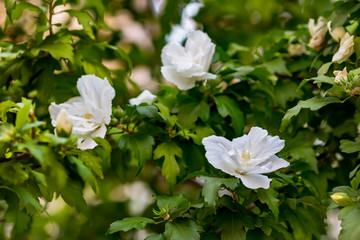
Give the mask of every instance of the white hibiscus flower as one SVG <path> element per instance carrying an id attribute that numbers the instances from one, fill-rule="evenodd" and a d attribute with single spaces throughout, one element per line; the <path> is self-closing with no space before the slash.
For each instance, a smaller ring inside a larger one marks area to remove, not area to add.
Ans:
<path id="1" fill-rule="evenodd" d="M 162 50 L 161 58 L 163 65 L 161 69 L 162 74 L 166 80 L 175 84 L 180 90 L 187 90 L 192 88 L 195 86 L 195 82 L 199 80 L 211 79 L 215 79 L 217 76 L 208 72 L 215 49 L 215 44 L 213 44 L 207 34 L 199 30 L 191 33 L 184 47 L 177 43 L 168 43 Z"/>
<path id="2" fill-rule="evenodd" d="M 93 75 L 84 75 L 77 81 L 77 88 L 80 94 L 80 97 L 73 97 L 66 102 L 58 105 L 53 103 L 49 106 L 49 110 L 51 117 L 53 126 L 57 127 L 57 117 L 61 109 L 65 109 L 73 125 L 72 134 L 89 135 L 92 137 L 100 137 L 104 138 L 107 130 L 105 124 L 109 124 L 112 111 L 112 100 L 115 95 L 115 91 L 106 78 L 103 80 Z M 78 141 L 78 148 L 84 150 L 93 148 L 97 145 L 95 141 L 90 138 L 80 138 Z"/>
<path id="3" fill-rule="evenodd" d="M 263 188 L 265 189 L 269 188 L 271 180 L 262 174 L 271 172 L 289 166 L 289 162 L 274 155 L 284 147 L 284 140 L 280 140 L 278 136 L 269 136 L 267 131 L 258 127 L 253 127 L 248 134 L 230 141 L 223 137 L 211 136 L 204 138 L 202 142 L 204 144 L 206 151 L 206 157 L 213 166 L 223 171 L 240 179 L 245 186 L 252 189 Z"/>
<path id="4" fill-rule="evenodd" d="M 139 93 L 138 97 L 129 99 L 129 103 L 132 105 L 140 105 L 142 103 L 148 103 L 150 105 L 152 104 L 156 97 L 156 95 L 152 94 L 150 91 L 146 90 L 144 90 L 140 95 Z"/>

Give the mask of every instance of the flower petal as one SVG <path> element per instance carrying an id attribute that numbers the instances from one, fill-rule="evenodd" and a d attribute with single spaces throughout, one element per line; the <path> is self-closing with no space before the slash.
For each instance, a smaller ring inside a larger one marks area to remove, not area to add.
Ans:
<path id="1" fill-rule="evenodd" d="M 211 164 L 216 168 L 221 170 L 229 174 L 234 175 L 235 173 L 235 169 L 239 169 L 238 167 L 239 163 L 235 161 L 231 158 L 230 153 L 234 151 L 232 147 L 232 143 L 228 140 L 226 138 L 222 137 L 214 136 L 210 136 L 203 139 L 202 142 L 206 150 L 206 154 L 205 155 L 210 164 Z"/>
<path id="2" fill-rule="evenodd" d="M 260 174 L 273 172 L 281 168 L 284 168 L 289 166 L 291 164 L 285 160 L 274 155 L 273 156 L 268 159 L 268 160 L 264 162 L 260 165 L 257 165 L 256 168 L 253 169 L 248 171 L 247 173 L 250 174 Z"/>
<path id="3" fill-rule="evenodd" d="M 239 177 L 244 185 L 245 185 L 245 187 L 252 189 L 256 189 L 261 188 L 268 189 L 270 185 L 271 179 L 263 175 L 257 174 L 246 174 L 244 175 L 240 175 L 236 176 Z"/>
<path id="4" fill-rule="evenodd" d="M 282 140 L 277 136 L 269 136 L 267 130 L 262 129 L 258 127 L 252 127 L 248 135 L 249 136 L 248 149 L 250 151 L 251 155 L 251 159 L 255 160 L 259 163 L 262 161 L 267 159 L 281 150 L 284 146 L 284 140 Z"/>
<path id="5" fill-rule="evenodd" d="M 144 90 L 141 94 L 138 95 L 138 97 L 129 99 L 129 103 L 132 105 L 138 105 L 142 103 L 152 104 L 156 97 L 156 96 L 149 91 L 148 90 Z"/>
<path id="6" fill-rule="evenodd" d="M 97 144 L 93 139 L 89 138 L 82 138 L 78 139 L 78 148 L 82 150 L 91 149 L 92 149 L 97 146 Z M 91 133 L 91 137 L 99 137 L 104 138 L 106 133 L 107 129 L 104 123 L 103 125 L 102 123 L 101 127 Z"/>
<path id="7" fill-rule="evenodd" d="M 187 90 L 193 88 L 195 85 L 195 81 L 197 80 L 190 78 L 186 78 L 179 74 L 173 66 L 162 66 L 161 68 L 161 72 L 165 79 L 170 82 L 175 84 L 180 90 Z"/>

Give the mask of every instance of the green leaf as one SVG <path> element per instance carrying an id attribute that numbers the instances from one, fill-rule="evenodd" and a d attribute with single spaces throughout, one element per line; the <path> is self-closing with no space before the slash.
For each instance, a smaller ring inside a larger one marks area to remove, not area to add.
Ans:
<path id="1" fill-rule="evenodd" d="M 309 165 L 310 169 L 317 173 L 318 173 L 318 168 L 317 164 L 316 153 L 312 147 L 313 146 L 303 145 L 299 144 L 297 147 L 293 147 L 289 153 L 294 159 L 299 160 L 300 160 L 307 163 Z"/>
<path id="2" fill-rule="evenodd" d="M 278 221 L 279 215 L 279 199 L 277 199 L 277 192 L 272 187 L 268 189 L 258 189 L 257 192 L 259 199 L 262 203 L 266 203 L 274 215 L 276 223 Z"/>
<path id="3" fill-rule="evenodd" d="M 181 104 L 179 108 L 178 118 L 178 122 L 185 128 L 189 129 L 194 127 L 194 123 L 196 122 L 198 118 L 202 118 L 200 119 L 205 122 L 208 120 L 210 113 L 210 108 L 206 102 L 203 101 L 199 102 L 194 99 L 191 101 L 181 103 Z"/>
<path id="4" fill-rule="evenodd" d="M 35 142 L 29 141 L 26 142 L 22 144 L 19 144 L 19 149 L 28 149 L 29 151 L 35 158 L 39 162 L 41 166 L 49 166 L 52 162 L 56 158 L 52 150 L 48 147 L 43 145 L 39 145 Z"/>
<path id="5" fill-rule="evenodd" d="M 350 182 L 351 185 L 354 190 L 358 190 L 360 182 L 360 171 L 357 171 L 356 175 L 355 176 Z"/>
<path id="6" fill-rule="evenodd" d="M 158 159 L 164 157 L 164 161 L 162 167 L 162 175 L 166 177 L 166 180 L 169 185 L 170 189 L 171 189 L 175 186 L 176 182 L 176 178 L 180 172 L 180 168 L 179 165 L 176 160 L 176 156 L 181 158 L 182 156 L 182 150 L 176 143 L 172 142 L 165 142 L 161 144 L 157 146 L 157 147 L 154 151 L 154 159 Z"/>
<path id="7" fill-rule="evenodd" d="M 88 182 L 95 193 L 96 191 L 97 193 L 97 182 L 95 177 L 89 168 L 84 165 L 82 161 L 81 161 L 77 158 L 73 156 L 70 156 L 69 159 L 70 163 L 76 165 L 77 169 L 77 171 L 83 180 Z"/>
<path id="8" fill-rule="evenodd" d="M 318 69 L 317 73 L 319 76 L 324 75 L 328 72 L 329 67 L 331 66 L 333 62 L 329 62 L 324 64 L 319 68 L 319 71 Z"/>
<path id="9" fill-rule="evenodd" d="M 283 132 L 290 123 L 291 118 L 294 116 L 298 115 L 301 109 L 305 108 L 309 108 L 310 110 L 315 111 L 329 104 L 334 103 L 340 103 L 341 101 L 340 99 L 333 97 L 327 97 L 321 98 L 317 97 L 313 97 L 313 98 L 305 100 L 306 101 L 300 100 L 296 106 L 288 110 L 282 120 L 280 128 L 280 132 Z"/>
<path id="10" fill-rule="evenodd" d="M 16 6 L 11 13 L 11 17 L 12 21 L 17 20 L 22 16 L 24 11 L 27 10 L 33 12 L 42 12 L 41 8 L 38 7 L 28 2 L 20 2 L 16 4 Z"/>
<path id="11" fill-rule="evenodd" d="M 125 60 L 128 65 L 130 72 L 131 72 L 133 68 L 133 64 L 131 59 L 130 58 L 125 52 L 122 48 L 116 46 L 110 45 L 109 44 L 105 46 L 109 47 L 108 48 L 113 50 L 117 52 L 122 59 Z"/>
<path id="12" fill-rule="evenodd" d="M 154 117 L 158 116 L 158 108 L 156 106 L 150 105 L 152 106 L 136 106 L 136 109 L 138 113 L 146 116 L 150 118 L 156 118 Z"/>
<path id="13" fill-rule="evenodd" d="M 231 178 L 225 179 L 223 178 L 205 177 L 204 176 L 199 179 L 206 181 L 204 185 L 202 190 L 202 194 L 204 197 L 204 201 L 209 204 L 209 206 L 215 207 L 218 199 L 218 193 L 220 189 L 221 186 L 224 185 L 228 188 L 232 189 L 232 190 L 236 188 L 239 184 L 239 179 L 235 178 Z"/>
<path id="14" fill-rule="evenodd" d="M 291 71 L 290 73 L 286 66 L 286 62 L 282 59 L 280 57 L 269 62 L 267 62 L 263 64 L 270 72 L 274 74 L 276 73 L 282 75 L 288 76 L 292 76 Z"/>
<path id="15" fill-rule="evenodd" d="M 103 174 L 101 165 L 102 159 L 97 156 L 96 156 L 91 153 L 86 151 L 82 151 L 79 155 L 79 160 L 82 162 L 98 176 L 102 179 L 103 179 Z"/>
<path id="16" fill-rule="evenodd" d="M 175 220 L 177 218 L 183 216 L 181 215 L 190 209 L 191 203 L 185 196 L 181 194 L 182 195 L 168 196 L 164 196 L 158 195 L 156 196 L 157 200 L 157 204 L 160 210 L 165 208 L 166 212 L 169 212 L 171 220 Z"/>
<path id="17" fill-rule="evenodd" d="M 360 138 L 358 138 L 354 141 L 352 141 L 345 139 L 340 141 L 340 150 L 343 152 L 348 153 L 352 153 L 360 151 Z"/>
<path id="18" fill-rule="evenodd" d="M 202 228 L 193 221 L 194 220 L 186 219 L 175 219 L 177 220 L 171 222 L 167 222 L 165 225 L 165 230 L 164 235 L 166 239 L 177 240 L 185 240 L 183 239 L 190 240 L 200 240 L 200 236 L 199 232 Z"/>
<path id="19" fill-rule="evenodd" d="M 90 37 L 94 38 L 93 30 L 92 29 L 92 25 L 95 25 L 95 22 L 88 12 L 84 11 L 68 10 L 64 11 L 66 12 L 72 17 L 76 17 L 78 21 L 79 24 L 82 25 L 86 33 L 89 34 Z"/>
<path id="20" fill-rule="evenodd" d="M 23 98 L 22 101 L 23 106 L 20 108 L 17 114 L 16 119 L 15 126 L 17 131 L 20 131 L 26 123 L 28 123 L 30 119 L 29 115 L 31 108 L 31 100 L 30 100 Z"/>
<path id="21" fill-rule="evenodd" d="M 86 215 L 88 214 L 88 210 L 86 202 L 83 196 L 82 187 L 78 182 L 72 181 L 68 181 L 66 185 L 61 192 L 61 195 L 64 201 L 69 205 L 76 208 L 77 211 Z"/>
<path id="22" fill-rule="evenodd" d="M 7 117 L 6 113 L 12 108 L 16 108 L 19 106 L 10 100 L 6 100 L 8 101 L 1 102 L 0 105 L 0 118 L 3 122 L 7 122 Z"/>
<path id="23" fill-rule="evenodd" d="M 42 209 L 42 207 L 40 203 L 39 204 L 39 200 L 32 195 L 31 195 L 27 189 L 21 187 L 15 186 L 13 186 L 12 189 L 19 197 L 20 201 L 21 199 L 20 203 L 26 207 L 28 211 L 32 212 L 33 211 L 32 208 L 36 210 L 37 211 L 41 211 Z M 31 208 L 28 207 L 32 206 L 31 207 Z"/>
<path id="24" fill-rule="evenodd" d="M 134 157 L 138 160 L 139 172 L 142 168 L 147 160 L 150 160 L 152 157 L 153 149 L 152 147 L 155 143 L 154 139 L 151 135 L 140 133 L 137 133 L 133 134 L 124 134 L 120 137 L 119 141 L 119 145 L 120 149 L 127 149 L 134 153 Z"/>
<path id="25" fill-rule="evenodd" d="M 24 166 L 20 162 L 11 161 L 7 162 L 0 163 L 0 179 L 1 179 L 6 183 L 14 184 L 15 185 L 20 184 L 26 181 L 29 177 L 28 173 L 25 171 Z"/>
<path id="26" fill-rule="evenodd" d="M 215 99 L 216 105 L 220 115 L 224 117 L 230 116 L 232 125 L 235 131 L 236 136 L 238 136 L 242 135 L 245 124 L 245 118 L 243 113 L 240 109 L 236 101 L 227 96 L 224 95 L 215 97 Z"/>
<path id="27" fill-rule="evenodd" d="M 72 45 L 69 43 L 62 42 L 44 41 L 44 43 L 40 45 L 37 49 L 44 51 L 46 51 L 50 53 L 52 57 L 56 59 L 56 60 L 60 60 L 62 58 L 68 59 L 71 61 L 73 61 L 74 56 L 73 51 L 74 51 Z"/>
<path id="28" fill-rule="evenodd" d="M 164 236 L 162 235 L 164 234 L 160 234 L 158 235 L 154 235 L 148 236 L 144 239 L 147 240 L 165 240 Z"/>
<path id="29" fill-rule="evenodd" d="M 243 217 L 238 213 L 231 212 L 227 213 L 225 217 L 223 217 L 221 222 L 220 225 L 222 229 L 221 234 L 221 240 L 235 240 L 233 239 L 241 240 L 245 240 L 246 238 L 246 233 L 243 226 Z"/>
<path id="30" fill-rule="evenodd" d="M 341 220 L 341 226 L 342 228 L 339 236 L 339 240 L 359 239 L 358 238 L 360 234 L 360 229 L 358 225 L 360 221 L 360 206 L 358 203 L 354 203 L 342 209 L 339 214 L 339 220 Z"/>
<path id="31" fill-rule="evenodd" d="M 132 229 L 141 230 L 145 228 L 147 224 L 151 223 L 155 223 L 155 221 L 151 219 L 144 217 L 128 217 L 121 220 L 116 221 L 111 224 L 109 230 L 108 228 L 107 234 L 112 234 L 116 232 L 123 231 L 128 231 Z"/>
<path id="32" fill-rule="evenodd" d="M 17 2 L 16 4 L 16 0 L 5 0 L 5 4 L 6 12 L 7 15 L 10 19 L 12 22 L 11 15 L 12 11 L 15 9 Z"/>

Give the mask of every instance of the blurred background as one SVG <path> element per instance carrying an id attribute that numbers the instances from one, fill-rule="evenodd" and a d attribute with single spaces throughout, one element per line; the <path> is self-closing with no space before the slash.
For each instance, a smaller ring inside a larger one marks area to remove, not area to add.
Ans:
<path id="1" fill-rule="evenodd" d="M 174 41 L 182 43 L 191 31 L 200 29 L 207 33 L 217 46 L 217 54 L 230 49 L 246 47 L 252 49 L 271 46 L 277 35 L 282 35 L 287 31 L 293 31 L 307 25 L 309 18 L 316 18 L 331 7 L 329 0 L 206 0 L 202 1 L 174 0 L 72 0 L 66 5 L 59 5 L 54 9 L 53 22 L 71 29 L 82 29 L 76 18 L 72 18 L 63 10 L 70 9 L 82 9 L 95 17 L 97 11 L 104 12 L 103 20 L 97 20 L 96 39 L 119 46 L 130 56 L 134 66 L 129 79 L 126 82 L 130 94 L 118 99 L 118 104 L 125 104 L 130 97 L 135 97 L 142 89 L 147 89 L 155 93 L 159 88 L 159 83 L 164 82 L 160 74 L 161 60 L 161 49 L 167 42 Z M 89 240 L 102 239 L 143 239 L 151 232 L 155 233 L 164 226 L 153 226 L 150 232 L 144 231 L 114 234 L 110 236 L 104 236 L 111 222 L 129 216 L 148 216 L 152 219 L 155 199 L 152 194 L 168 194 L 168 187 L 159 169 L 153 161 L 148 161 L 140 174 L 136 177 L 137 161 L 131 162 L 130 157 L 115 149 L 112 153 L 112 167 L 105 167 L 105 179 L 99 182 L 99 191 L 96 195 L 89 186 L 85 190 L 85 197 L 90 210 L 88 219 L 68 206 L 59 198 L 50 203 L 44 203 L 48 211 L 40 216 L 35 217 L 31 234 L 33 239 L 61 239 L 66 240 L 85 239 Z M 10 25 L 5 16 L 5 7 L 4 0 L 0 0 L 0 40 L 20 43 L 32 40 L 36 30 L 36 15 L 27 9 L 21 18 Z M 197 200 L 201 190 L 201 181 L 188 181 L 180 187 L 175 189 L 175 193 L 183 193 L 191 200 Z M 114 73 L 120 74 L 126 67 L 122 59 L 103 59 L 102 64 Z M 254 61 L 252 54 L 243 54 L 239 56 L 244 64 Z M 27 1 L 38 6 L 43 5 L 41 0 Z M 8 235 L 12 226 L 7 224 L 4 235 Z"/>

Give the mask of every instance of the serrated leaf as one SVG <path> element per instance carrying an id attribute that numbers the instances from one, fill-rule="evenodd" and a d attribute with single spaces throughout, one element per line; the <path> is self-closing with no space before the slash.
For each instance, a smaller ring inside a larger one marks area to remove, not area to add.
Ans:
<path id="1" fill-rule="evenodd" d="M 313 111 L 315 111 L 329 104 L 334 103 L 340 103 L 341 101 L 340 99 L 333 97 L 327 97 L 321 98 L 317 97 L 313 97 L 313 98 L 305 100 L 300 100 L 296 106 L 288 110 L 282 120 L 280 128 L 280 132 L 283 132 L 290 123 L 291 118 L 299 114 L 300 110 L 304 108 L 308 108 Z"/>
<path id="2" fill-rule="evenodd" d="M 27 208 L 28 212 L 32 212 L 32 208 L 36 210 L 37 211 L 41 211 L 42 209 L 42 207 L 38 199 L 31 195 L 29 191 L 26 189 L 21 187 L 15 186 L 13 186 L 12 189 L 19 197 L 21 205 L 22 204 Z M 30 205 L 32 207 L 29 209 Z"/>
<path id="3" fill-rule="evenodd" d="M 17 3 L 15 8 L 12 10 L 11 14 L 11 18 L 14 22 L 14 20 L 18 20 L 23 14 L 24 11 L 27 10 L 31 12 L 42 12 L 42 10 L 38 7 L 28 2 L 20 2 L 18 3 Z"/>
<path id="4" fill-rule="evenodd" d="M 359 138 L 354 141 L 346 140 L 348 139 L 342 140 L 340 142 L 340 150 L 343 152 L 348 153 L 352 153 L 360 151 L 360 138 Z"/>
<path id="5" fill-rule="evenodd" d="M 62 42 L 58 42 L 44 41 L 45 42 L 36 49 L 49 52 L 54 59 L 59 60 L 62 58 L 68 59 L 72 62 L 74 57 L 73 52 L 74 51 L 72 45 L 69 43 Z"/>
<path id="6" fill-rule="evenodd" d="M 262 203 L 266 203 L 274 215 L 276 223 L 278 221 L 279 215 L 279 199 L 277 199 L 277 192 L 272 187 L 268 189 L 258 189 L 257 192 L 259 199 Z"/>
<path id="7" fill-rule="evenodd" d="M 82 161 L 81 161 L 77 158 L 73 156 L 70 156 L 69 159 L 70 163 L 76 165 L 77 169 L 77 171 L 83 180 L 89 183 L 94 192 L 97 192 L 97 182 L 95 177 L 90 169 L 84 165 Z"/>
<path id="8" fill-rule="evenodd" d="M 360 206 L 358 203 L 354 203 L 342 209 L 339 214 L 339 219 L 341 222 L 341 230 L 339 236 L 339 240 L 359 239 L 358 238 L 360 234 L 360 229 L 358 225 L 360 221 Z"/>
<path id="9" fill-rule="evenodd" d="M 122 149 L 127 149 L 134 153 L 134 157 L 138 160 L 139 171 L 139 173 L 146 161 L 151 159 L 152 157 L 153 149 L 152 147 L 155 143 L 154 139 L 151 135 L 139 133 L 134 133 L 136 134 L 124 134 L 120 137 L 119 142 L 119 147 Z"/>
<path id="10" fill-rule="evenodd" d="M 43 145 L 38 145 L 37 143 L 28 141 L 22 144 L 19 144 L 19 149 L 28 149 L 29 151 L 35 158 L 40 164 L 42 166 L 49 166 L 52 162 L 56 158 L 53 151 L 47 146 Z"/>
<path id="11" fill-rule="evenodd" d="M 280 57 L 269 62 L 267 62 L 263 64 L 271 73 L 275 74 L 275 73 L 287 76 L 292 76 L 291 71 L 290 73 L 286 66 L 286 62 L 282 59 Z"/>
<path id="12" fill-rule="evenodd" d="M 181 194 L 182 195 L 168 196 L 164 196 L 158 195 L 156 196 L 157 200 L 157 204 L 159 208 L 160 209 L 164 209 L 167 211 L 169 211 L 170 217 L 173 220 L 177 218 L 183 216 L 181 215 L 190 209 L 191 203 L 185 196 Z"/>
<path id="13" fill-rule="evenodd" d="M 202 101 L 198 101 L 194 99 L 192 101 L 181 103 L 181 104 L 179 108 L 178 118 L 178 122 L 185 128 L 189 129 L 193 127 L 198 118 L 201 118 L 205 123 L 208 119 L 210 114 L 210 108 L 206 102 Z"/>
<path id="14" fill-rule="evenodd" d="M 92 29 L 92 25 L 95 25 L 95 22 L 88 12 L 84 11 L 68 10 L 64 11 L 66 12 L 72 17 L 76 17 L 78 21 L 79 24 L 82 25 L 86 33 L 93 38 L 94 38 L 93 30 Z"/>
<path id="15" fill-rule="evenodd" d="M 221 186 L 224 185 L 229 188 L 233 190 L 237 187 L 239 183 L 239 179 L 235 178 L 231 178 L 225 179 L 223 178 L 205 177 L 204 176 L 199 179 L 206 181 L 204 185 L 202 190 L 202 194 L 204 197 L 204 201 L 210 206 L 215 207 L 218 199 L 218 193 L 220 189 Z"/>
<path id="16" fill-rule="evenodd" d="M 108 228 L 107 234 L 112 234 L 116 232 L 123 231 L 128 231 L 132 229 L 141 230 L 145 228 L 147 224 L 151 223 L 155 223 L 155 221 L 151 219 L 144 217 L 128 217 L 121 220 L 116 221 L 111 224 L 109 230 Z"/>
<path id="17" fill-rule="evenodd" d="M 161 144 L 157 146 L 157 147 L 154 151 L 154 159 L 158 159 L 164 157 L 164 161 L 162 167 L 162 175 L 166 177 L 166 180 L 169 185 L 170 189 L 171 189 L 175 186 L 176 182 L 176 178 L 180 172 L 180 168 L 179 165 L 176 160 L 176 156 L 181 158 L 182 156 L 182 150 L 176 143 L 172 142 L 165 142 Z"/>
<path id="18" fill-rule="evenodd" d="M 86 215 L 88 214 L 88 210 L 86 202 L 83 196 L 82 188 L 80 184 L 76 182 L 72 181 L 68 181 L 68 182 L 61 192 L 61 195 L 64 201 L 69 205 L 76 208 L 77 211 Z"/>
<path id="19" fill-rule="evenodd" d="M 243 113 L 236 102 L 236 101 L 227 96 L 223 95 L 219 96 L 215 97 L 215 102 L 220 115 L 224 117 L 230 116 L 231 118 L 232 127 L 234 128 L 236 136 L 241 136 L 245 125 L 245 118 Z"/>
<path id="20" fill-rule="evenodd" d="M 1 179 L 7 183 L 13 184 L 15 185 L 20 184 L 26 181 L 29 177 L 28 173 L 25 171 L 25 167 L 20 162 L 11 161 L 7 162 L 0 163 L 0 179 Z"/>
<path id="21" fill-rule="evenodd" d="M 171 222 L 167 222 L 165 225 L 165 230 L 164 235 L 166 239 L 177 240 L 185 240 L 183 239 L 190 240 L 200 240 L 200 236 L 199 232 L 202 228 L 193 221 L 194 220 L 186 219 L 175 219 L 177 220 Z"/>
<path id="22" fill-rule="evenodd" d="M 96 156 L 89 152 L 85 151 L 84 151 L 79 154 L 79 160 L 82 162 L 98 176 L 102 179 L 103 179 L 103 174 L 101 165 L 102 159 L 97 156 Z"/>

